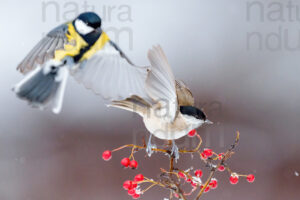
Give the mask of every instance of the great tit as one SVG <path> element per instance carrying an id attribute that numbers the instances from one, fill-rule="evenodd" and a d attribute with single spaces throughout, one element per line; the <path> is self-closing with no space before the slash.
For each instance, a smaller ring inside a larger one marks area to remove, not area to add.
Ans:
<path id="1" fill-rule="evenodd" d="M 101 28 L 101 18 L 96 14 L 92 12 L 86 12 L 81 14 L 72 21 L 61 25 L 51 31 L 37 44 L 17 67 L 18 70 L 25 75 L 24 79 L 14 86 L 13 90 L 19 98 L 27 100 L 32 105 L 42 108 L 46 105 L 52 103 L 52 112 L 59 113 L 61 109 L 66 84 L 69 74 L 73 75 L 78 82 L 83 84 L 88 89 L 92 90 L 106 99 L 112 99 L 116 100 L 121 99 L 129 95 L 138 93 L 142 96 L 145 95 L 143 88 L 148 68 L 134 65 L 124 53 L 108 36 Z"/>
<path id="2" fill-rule="evenodd" d="M 146 149 L 150 157 L 152 150 L 151 138 L 152 134 L 159 139 L 168 140 L 173 140 L 172 152 L 176 159 L 179 158 L 178 149 L 174 141 L 188 134 L 192 130 L 197 128 L 206 123 L 211 124 L 212 122 L 208 120 L 204 112 L 200 109 L 194 106 L 194 99 L 192 93 L 182 81 L 176 81 L 172 72 L 171 68 L 163 51 L 160 46 L 155 46 L 148 51 L 148 58 L 151 64 L 151 66 L 145 81 L 145 90 L 148 96 L 146 98 L 142 98 L 137 95 L 133 95 L 121 101 L 113 101 L 109 106 L 120 108 L 139 114 L 143 119 L 143 121 L 147 129 L 150 133 L 150 138 Z"/>

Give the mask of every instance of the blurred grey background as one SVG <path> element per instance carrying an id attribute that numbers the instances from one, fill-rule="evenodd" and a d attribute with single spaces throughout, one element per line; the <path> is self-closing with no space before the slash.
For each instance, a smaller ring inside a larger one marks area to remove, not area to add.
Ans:
<path id="1" fill-rule="evenodd" d="M 156 178 L 160 167 L 167 168 L 168 163 L 165 157 L 157 154 L 150 158 L 145 157 L 145 152 L 136 153 L 136 159 L 141 163 L 138 171 L 122 170 L 119 163 L 121 158 L 130 154 L 128 149 L 115 154 L 110 162 L 104 162 L 101 158 L 102 151 L 125 144 L 134 143 L 140 144 L 143 137 L 149 137 L 140 118 L 128 112 L 107 108 L 101 98 L 86 90 L 70 78 L 61 115 L 54 115 L 49 110 L 43 112 L 31 108 L 23 101 L 17 99 L 10 88 L 23 77 L 15 69 L 17 65 L 42 36 L 54 27 L 74 17 L 85 10 L 93 10 L 103 17 L 103 27 L 108 33 L 137 64 L 148 64 L 146 57 L 147 50 L 154 44 L 161 44 L 167 55 L 176 77 L 185 81 L 195 95 L 198 105 L 204 109 L 215 124 L 198 129 L 204 141 L 203 147 L 210 147 L 217 151 L 225 151 L 233 141 L 237 130 L 241 131 L 241 140 L 236 153 L 230 161 L 232 170 L 243 173 L 252 173 L 256 175 L 256 183 L 250 184 L 243 180 L 237 185 L 230 185 L 227 173 L 218 173 L 217 177 L 220 181 L 218 189 L 204 195 L 202 199 L 239 199 L 248 200 L 285 199 L 294 200 L 299 199 L 300 176 L 296 176 L 300 169 L 299 122 L 300 112 L 300 70 L 299 66 L 300 40 L 299 16 L 300 2 L 295 0 L 268 1 L 236 0 L 225 1 L 199 0 L 182 1 L 176 0 L 168 0 L 156 2 L 148 0 L 128 0 L 48 1 L 32 0 L 28 1 L 2 0 L 0 4 L 0 52 L 1 60 L 0 75 L 1 104 L 0 125 L 0 200 L 62 200 L 131 199 L 122 188 L 123 181 L 142 171 L 145 176 Z M 141 197 L 146 200 L 168 197 L 168 192 L 159 188 L 154 188 Z M 202 166 L 198 160 L 183 156 L 177 166 L 183 168 Z M 179 145 L 193 144 L 192 140 L 185 138 Z"/>

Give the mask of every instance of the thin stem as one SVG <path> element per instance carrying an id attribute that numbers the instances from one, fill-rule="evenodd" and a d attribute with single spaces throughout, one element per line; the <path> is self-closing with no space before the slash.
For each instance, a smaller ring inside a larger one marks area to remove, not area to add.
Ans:
<path id="1" fill-rule="evenodd" d="M 196 148 L 191 150 L 179 150 L 180 153 L 193 153 L 197 152 L 200 148 L 202 143 L 202 139 L 200 135 L 198 133 L 196 136 L 199 140 L 199 142 Z"/>
<path id="2" fill-rule="evenodd" d="M 146 147 L 144 146 L 140 146 L 132 144 L 126 144 L 128 145 L 124 145 L 113 150 L 111 151 L 113 152 L 121 150 L 128 147 L 133 147 L 139 149 L 146 149 Z M 168 151 L 163 149 L 152 148 L 153 151 L 159 152 L 168 153 Z"/>
<path id="3" fill-rule="evenodd" d="M 136 147 L 134 146 L 132 149 L 131 154 L 129 158 L 129 159 L 133 158 L 131 159 L 135 160 L 134 157 L 133 153 L 134 155 L 134 151 Z"/>
<path id="4" fill-rule="evenodd" d="M 145 189 L 141 192 L 143 194 L 144 193 L 153 187 L 157 185 L 157 183 L 154 183 L 152 184 Z"/>
<path id="5" fill-rule="evenodd" d="M 179 177 L 178 173 L 171 171 L 166 171 L 165 169 L 161 168 L 159 169 L 164 173 L 168 174 L 172 174 L 176 176 L 177 176 L 178 179 Z"/>
<path id="6" fill-rule="evenodd" d="M 207 187 L 211 180 L 215 172 L 215 170 L 211 171 L 211 172 L 208 178 L 203 187 L 198 194 L 196 198 L 196 200 L 198 200 L 200 198 L 204 191 L 206 187 Z"/>
<path id="7" fill-rule="evenodd" d="M 234 149 L 238 143 L 239 142 L 239 138 L 240 134 L 237 130 L 237 135 L 235 141 L 233 145 L 231 145 L 231 148 L 227 150 L 227 151 L 220 162 L 218 164 L 215 168 L 212 169 L 210 174 L 208 178 L 203 187 L 198 194 L 195 200 L 199 200 L 205 189 L 207 187 L 211 180 L 213 176 L 216 171 L 216 169 L 218 169 L 222 163 L 230 157 L 231 153 Z M 228 167 L 227 169 L 229 169 Z"/>
<path id="8" fill-rule="evenodd" d="M 170 165 L 169 172 L 173 172 L 174 168 L 174 158 L 175 157 L 171 156 L 170 161 Z"/>

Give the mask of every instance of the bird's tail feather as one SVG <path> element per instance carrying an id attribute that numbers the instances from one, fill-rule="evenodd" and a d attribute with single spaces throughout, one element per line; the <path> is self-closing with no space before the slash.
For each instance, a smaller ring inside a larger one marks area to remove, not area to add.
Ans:
<path id="1" fill-rule="evenodd" d="M 142 98 L 138 96 L 134 95 L 131 96 L 131 97 L 124 99 L 126 100 L 116 101 L 111 101 L 113 102 L 109 105 L 108 106 L 120 108 L 126 110 L 137 113 L 138 114 L 142 116 L 143 116 L 147 113 L 148 109 L 152 106 L 149 103 Z"/>
<path id="2" fill-rule="evenodd" d="M 53 112 L 57 114 L 60 112 L 62 104 L 63 96 L 65 89 L 66 83 L 68 76 L 68 70 L 64 67 L 53 66 L 47 65 L 42 68 L 38 67 L 33 71 L 29 73 L 17 84 L 13 88 L 13 90 L 19 98 L 26 100 L 33 106 L 42 108 L 48 103 L 53 100 Z"/>
<path id="3" fill-rule="evenodd" d="M 60 113 L 62 107 L 64 94 L 65 93 L 66 85 L 69 74 L 69 72 L 67 68 L 65 67 L 60 69 L 60 84 L 58 88 L 57 93 L 56 93 L 53 105 L 52 111 L 56 114 Z"/>

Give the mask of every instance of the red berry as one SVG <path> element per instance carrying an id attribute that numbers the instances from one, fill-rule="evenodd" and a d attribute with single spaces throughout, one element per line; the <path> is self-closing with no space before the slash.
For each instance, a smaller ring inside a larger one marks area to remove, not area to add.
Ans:
<path id="1" fill-rule="evenodd" d="M 208 157 L 203 153 L 201 153 L 201 157 L 204 159 L 207 159 Z"/>
<path id="2" fill-rule="evenodd" d="M 138 182 L 141 181 L 145 180 L 144 179 L 144 176 L 141 174 L 139 174 L 135 176 L 134 180 Z"/>
<path id="3" fill-rule="evenodd" d="M 211 179 L 211 182 L 209 184 L 213 190 L 214 189 L 217 188 L 218 183 L 216 179 L 212 178 L 214 179 Z"/>
<path id="4" fill-rule="evenodd" d="M 103 152 L 102 156 L 103 160 L 108 161 L 110 160 L 112 156 L 112 152 L 108 150 L 107 150 Z"/>
<path id="5" fill-rule="evenodd" d="M 225 169 L 226 168 L 222 165 L 220 165 L 218 169 L 220 172 L 223 172 Z"/>
<path id="6" fill-rule="evenodd" d="M 195 176 L 201 178 L 203 174 L 202 170 L 196 170 L 195 172 Z"/>
<path id="7" fill-rule="evenodd" d="M 224 153 L 220 153 L 218 156 L 218 159 L 221 160 L 223 159 Z"/>
<path id="8" fill-rule="evenodd" d="M 210 149 L 204 149 L 203 154 L 207 157 L 211 157 L 213 155 L 213 151 Z"/>
<path id="9" fill-rule="evenodd" d="M 196 183 L 192 181 L 191 180 L 191 184 L 193 187 L 197 187 L 197 183 Z"/>
<path id="10" fill-rule="evenodd" d="M 133 160 L 131 161 L 130 162 L 130 166 L 132 169 L 136 169 L 138 166 L 138 165 L 137 161 Z"/>
<path id="11" fill-rule="evenodd" d="M 136 191 L 135 189 L 131 189 L 129 190 L 128 191 L 128 195 L 133 195 L 137 192 Z"/>
<path id="12" fill-rule="evenodd" d="M 174 196 L 177 198 L 179 198 L 179 195 L 176 193 L 174 193 Z"/>
<path id="13" fill-rule="evenodd" d="M 207 186 L 204 190 L 204 194 L 205 193 L 209 192 L 210 188 L 210 187 Z"/>
<path id="14" fill-rule="evenodd" d="M 188 134 L 189 137 L 194 137 L 196 134 L 197 133 L 195 129 L 191 130 Z"/>
<path id="15" fill-rule="evenodd" d="M 121 165 L 125 167 L 128 167 L 130 163 L 130 159 L 128 158 L 123 158 L 121 161 Z"/>
<path id="16" fill-rule="evenodd" d="M 134 181 L 133 180 L 131 188 L 136 188 L 137 187 L 137 183 Z"/>
<path id="17" fill-rule="evenodd" d="M 133 199 L 138 199 L 140 196 L 140 194 L 134 193 L 136 194 L 132 195 Z"/>
<path id="18" fill-rule="evenodd" d="M 132 189 L 132 181 L 128 180 L 126 180 L 123 184 L 123 188 L 126 190 L 128 190 Z"/>
<path id="19" fill-rule="evenodd" d="M 237 174 L 233 173 L 232 175 L 231 173 L 230 179 L 230 183 L 233 184 L 237 184 L 239 179 L 239 176 Z"/>
<path id="20" fill-rule="evenodd" d="M 247 181 L 250 183 L 254 182 L 255 178 L 256 177 L 252 174 L 249 174 L 247 177 Z"/>
<path id="21" fill-rule="evenodd" d="M 178 172 L 179 177 L 185 179 L 186 179 L 186 177 L 184 173 L 180 172 Z"/>

